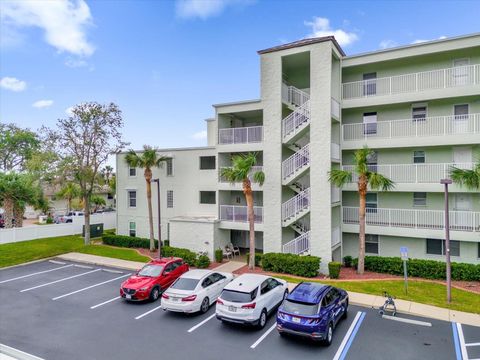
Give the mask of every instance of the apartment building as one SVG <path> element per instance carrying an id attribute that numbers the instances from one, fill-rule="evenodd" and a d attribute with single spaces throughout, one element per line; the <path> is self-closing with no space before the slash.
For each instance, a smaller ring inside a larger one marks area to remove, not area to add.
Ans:
<path id="1" fill-rule="evenodd" d="M 267 175 L 263 186 L 254 183 L 256 247 L 259 251 L 310 254 L 322 257 L 322 272 L 331 259 L 340 260 L 344 255 L 358 255 L 358 199 L 355 180 L 340 190 L 328 182 L 328 172 L 335 168 L 352 169 L 354 151 L 366 145 L 376 151 L 369 161 L 372 169 L 389 177 L 397 184 L 391 192 L 369 192 L 367 196 L 367 255 L 399 256 L 400 246 L 407 246 L 411 258 L 444 259 L 444 240 L 443 189 L 439 179 L 447 177 L 451 166 L 471 168 L 475 160 L 480 158 L 480 33 L 356 55 L 347 57 L 333 37 L 306 39 L 259 51 L 261 78 L 261 99 L 214 105 L 215 117 L 207 120 L 208 146 L 200 148 L 162 149 L 160 153 L 172 157 L 167 165 L 153 173 L 160 179 L 162 238 L 169 238 L 172 245 L 208 252 L 212 256 L 215 249 L 229 243 L 246 248 L 248 244 L 247 210 L 240 184 L 229 184 L 219 174 L 222 167 L 231 166 L 231 155 L 250 152 L 258 153 L 258 167 Z M 480 193 L 452 184 L 450 191 L 451 252 L 453 261 L 476 263 L 480 261 Z M 141 169 L 129 169 L 124 162 L 124 153 L 117 156 L 117 208 L 119 233 L 148 237 L 148 223 L 143 174 Z"/>

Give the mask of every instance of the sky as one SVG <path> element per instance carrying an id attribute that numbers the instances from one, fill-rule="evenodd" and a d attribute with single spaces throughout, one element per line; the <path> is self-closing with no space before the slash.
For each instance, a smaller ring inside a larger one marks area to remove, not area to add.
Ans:
<path id="1" fill-rule="evenodd" d="M 138 149 L 146 144 L 162 148 L 206 145 L 206 119 L 215 115 L 211 104 L 259 98 L 259 61 L 258 50 L 308 37 L 334 35 L 348 55 L 418 42 L 479 32 L 480 1 L 322 1 L 238 0 L 46 0 L 0 0 L 0 122 L 12 123 L 35 130 L 44 125 L 55 128 L 57 119 L 67 117 L 71 107 L 84 101 L 115 102 L 122 109 L 124 122 L 123 133 L 131 148 Z"/>

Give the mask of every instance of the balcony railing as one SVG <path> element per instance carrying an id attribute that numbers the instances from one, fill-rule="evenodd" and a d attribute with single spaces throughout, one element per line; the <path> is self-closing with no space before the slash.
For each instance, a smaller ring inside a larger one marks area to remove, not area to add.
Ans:
<path id="1" fill-rule="evenodd" d="M 310 164 L 310 157 L 309 144 L 307 144 L 297 152 L 293 154 L 282 162 L 282 175 L 284 180 L 288 179 L 288 178 L 296 173 L 302 169 L 306 166 Z"/>
<path id="2" fill-rule="evenodd" d="M 251 127 L 229 128 L 219 129 L 219 144 L 237 144 L 258 143 L 263 141 L 263 126 L 255 126 Z"/>
<path id="3" fill-rule="evenodd" d="M 480 133 L 480 113 L 475 114 L 442 116 L 386 121 L 380 121 L 376 123 L 369 123 L 365 124 L 361 123 L 343 125 L 343 141 L 365 140 L 380 138 L 396 138 L 438 136 L 461 134 L 471 134 Z"/>
<path id="4" fill-rule="evenodd" d="M 336 203 L 340 201 L 340 188 L 337 187 L 333 185 L 331 185 L 331 203 Z"/>
<path id="5" fill-rule="evenodd" d="M 331 101 L 331 113 L 332 117 L 339 119 L 340 117 L 340 104 L 336 99 L 332 98 Z"/>
<path id="6" fill-rule="evenodd" d="M 309 93 L 309 89 L 304 89 L 302 90 L 282 82 L 282 100 L 283 102 L 297 106 L 303 105 L 310 98 Z"/>
<path id="7" fill-rule="evenodd" d="M 340 145 L 332 142 L 331 145 L 331 159 L 338 160 L 342 159 L 341 158 L 340 153 Z"/>
<path id="8" fill-rule="evenodd" d="M 263 171 L 263 166 L 252 166 L 250 173 L 248 175 L 249 179 L 253 182 L 253 174 L 256 172 Z M 226 179 L 226 178 L 222 176 L 222 169 L 229 168 L 227 167 L 221 167 L 219 170 L 219 182 L 225 183 L 226 182 L 231 182 Z"/>
<path id="9" fill-rule="evenodd" d="M 247 210 L 247 206 L 225 205 L 220 205 L 220 220 L 224 221 L 239 222 L 245 223 L 248 222 Z M 259 206 L 254 206 L 254 223 L 263 223 L 263 207 Z"/>
<path id="10" fill-rule="evenodd" d="M 341 243 L 341 234 L 340 227 L 336 227 L 332 229 L 331 242 L 331 244 L 332 248 Z"/>
<path id="11" fill-rule="evenodd" d="M 282 220 L 287 221 L 298 216 L 302 212 L 310 208 L 310 188 L 308 188 L 293 197 L 282 204 Z"/>
<path id="12" fill-rule="evenodd" d="M 370 226 L 422 229 L 439 230 L 444 229 L 444 211 L 438 210 L 395 209 L 379 208 L 367 208 L 366 215 L 366 224 Z M 475 232 L 480 232 L 480 212 L 466 211 L 449 211 L 450 230 L 456 231 Z M 359 220 L 358 207 L 343 207 L 343 224 L 358 224 Z"/>
<path id="13" fill-rule="evenodd" d="M 310 246 L 310 231 L 307 232 L 294 239 L 283 245 L 282 249 L 283 253 L 301 254 L 309 250 Z"/>
<path id="14" fill-rule="evenodd" d="M 462 66 L 400 75 L 360 81 L 350 82 L 342 84 L 342 98 L 347 99 L 364 98 L 378 96 L 392 95 L 404 93 L 421 92 L 421 91 L 480 84 L 480 63 L 474 65 Z"/>
<path id="15" fill-rule="evenodd" d="M 439 184 L 440 180 L 441 179 L 449 177 L 450 169 L 453 167 L 464 169 L 473 169 L 474 163 L 420 163 L 418 164 L 399 164 L 377 165 L 369 165 L 368 167 L 370 171 L 374 171 L 387 177 L 397 183 L 430 183 Z M 358 176 L 354 171 L 354 166 L 350 165 L 344 165 L 342 169 L 353 173 L 352 179 L 352 183 L 356 183 L 358 180 Z"/>

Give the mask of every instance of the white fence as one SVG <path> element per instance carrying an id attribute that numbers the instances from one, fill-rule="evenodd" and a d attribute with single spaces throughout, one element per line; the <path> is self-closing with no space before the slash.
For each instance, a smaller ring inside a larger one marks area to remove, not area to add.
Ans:
<path id="1" fill-rule="evenodd" d="M 241 222 L 248 222 L 248 215 L 247 210 L 248 212 L 247 206 L 225 205 L 220 205 L 220 220 L 224 221 Z M 259 206 L 254 206 L 254 223 L 263 223 L 263 207 Z"/>
<path id="2" fill-rule="evenodd" d="M 84 221 L 84 217 L 75 217 L 72 223 L 44 225 L 36 225 L 7 229 L 0 229 L 0 244 L 2 244 L 53 237 L 81 234 L 83 229 Z M 110 213 L 95 214 L 90 216 L 90 224 L 96 224 L 103 223 L 103 229 L 111 229 L 116 228 L 116 212 L 108 212 Z"/>
<path id="3" fill-rule="evenodd" d="M 263 141 L 263 126 L 254 126 L 250 127 L 228 128 L 223 129 L 219 129 L 219 144 L 239 144 L 254 143 L 258 143 Z"/>

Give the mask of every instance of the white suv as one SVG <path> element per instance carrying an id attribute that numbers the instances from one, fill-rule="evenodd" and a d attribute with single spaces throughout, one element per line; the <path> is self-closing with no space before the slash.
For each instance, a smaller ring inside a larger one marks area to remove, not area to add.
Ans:
<path id="1" fill-rule="evenodd" d="M 254 325 L 263 328 L 267 321 L 267 316 L 279 306 L 288 293 L 287 285 L 286 281 L 263 275 L 251 274 L 245 274 L 238 277 L 226 286 L 217 300 L 216 309 L 216 318 L 222 321 L 243 324 Z"/>

